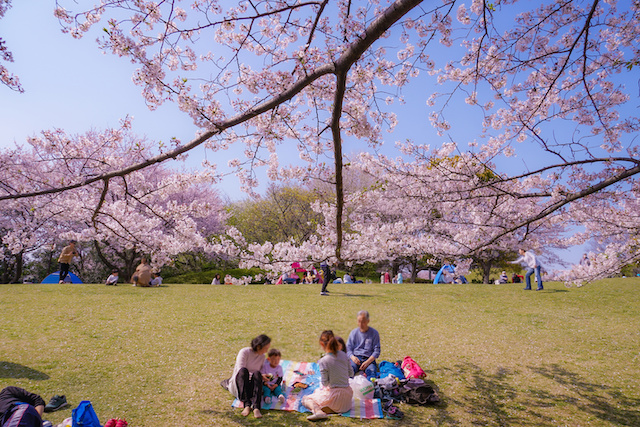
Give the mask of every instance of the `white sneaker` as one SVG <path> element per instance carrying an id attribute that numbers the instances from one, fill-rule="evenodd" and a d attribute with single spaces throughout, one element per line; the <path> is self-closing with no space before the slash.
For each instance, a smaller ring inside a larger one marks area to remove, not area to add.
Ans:
<path id="1" fill-rule="evenodd" d="M 313 421 L 327 419 L 328 417 L 328 415 L 322 411 L 320 411 L 318 412 L 313 414 L 307 417 L 307 420 Z"/>
<path id="2" fill-rule="evenodd" d="M 265 403 L 270 404 L 272 400 L 270 396 L 266 396 L 264 399 Z"/>
<path id="3" fill-rule="evenodd" d="M 281 394 L 278 396 L 278 400 L 281 404 L 285 402 L 285 396 Z"/>
<path id="4" fill-rule="evenodd" d="M 320 295 L 323 296 L 327 296 L 330 295 L 326 292 L 321 292 Z"/>

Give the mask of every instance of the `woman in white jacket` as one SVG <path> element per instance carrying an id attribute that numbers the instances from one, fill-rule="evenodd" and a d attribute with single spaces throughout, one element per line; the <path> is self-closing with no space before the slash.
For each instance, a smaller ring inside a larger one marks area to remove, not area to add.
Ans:
<path id="1" fill-rule="evenodd" d="M 258 336 L 251 341 L 251 346 L 241 349 L 237 355 L 233 373 L 228 384 L 228 388 L 231 393 L 243 403 L 244 407 L 242 415 L 247 417 L 253 408 L 254 417 L 258 418 L 262 418 L 261 409 L 263 377 L 260 371 L 265 361 L 265 355 L 269 349 L 271 340 L 268 336 L 263 334 Z"/>

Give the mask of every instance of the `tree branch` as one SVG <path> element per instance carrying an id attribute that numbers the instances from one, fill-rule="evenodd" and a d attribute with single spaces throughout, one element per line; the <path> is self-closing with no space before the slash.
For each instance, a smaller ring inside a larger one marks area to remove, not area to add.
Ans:
<path id="1" fill-rule="evenodd" d="M 502 237 L 515 231 L 524 226 L 528 226 L 534 222 L 545 218 L 570 203 L 598 192 L 620 181 L 640 173 L 640 164 L 630 169 L 626 169 L 618 174 L 604 180 L 579 192 L 566 195 L 564 199 L 554 203 L 548 206 L 535 216 L 507 229 L 480 245 L 476 246 L 473 250 L 477 250 L 494 243 Z"/>

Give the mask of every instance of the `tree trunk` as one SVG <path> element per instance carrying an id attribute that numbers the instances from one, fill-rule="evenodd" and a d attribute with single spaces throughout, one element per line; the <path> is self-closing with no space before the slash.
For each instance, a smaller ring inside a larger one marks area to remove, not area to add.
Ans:
<path id="1" fill-rule="evenodd" d="M 135 261 L 138 255 L 134 248 L 131 252 L 130 257 L 129 257 L 125 260 L 126 266 L 125 277 L 125 281 L 129 281 L 129 280 L 133 275 L 137 266 L 135 263 Z"/>
<path id="2" fill-rule="evenodd" d="M 47 276 L 53 272 L 54 262 L 54 252 L 55 246 L 53 243 L 49 251 L 49 254 L 47 262 L 47 267 L 45 277 Z"/>
<path id="3" fill-rule="evenodd" d="M 7 258 L 4 258 L 2 262 L 3 267 L 2 270 L 2 277 L 0 281 L 0 283 L 8 283 L 10 266 L 8 262 L 7 263 Z"/>
<path id="4" fill-rule="evenodd" d="M 93 243 L 97 253 L 98 257 L 103 264 L 110 270 L 118 269 L 105 257 L 100 247 L 98 242 L 94 239 Z"/>
<path id="5" fill-rule="evenodd" d="M 418 262 L 417 258 L 413 257 L 414 258 L 411 258 L 412 273 L 411 274 L 411 281 L 412 283 L 416 283 L 417 276 L 418 270 Z"/>
<path id="6" fill-rule="evenodd" d="M 490 280 L 491 268 L 493 263 L 492 260 L 486 260 L 481 262 L 481 266 L 483 275 L 483 283 L 486 284 L 490 284 Z"/>
<path id="7" fill-rule="evenodd" d="M 15 255 L 15 266 L 14 275 L 12 283 L 20 283 L 23 271 L 23 257 L 24 251 L 20 251 L 19 253 Z"/>
<path id="8" fill-rule="evenodd" d="M 397 275 L 399 270 L 400 264 L 401 263 L 397 260 L 393 260 L 391 265 L 392 271 L 391 275 L 393 276 L 391 278 L 393 282 L 393 280 Z"/>

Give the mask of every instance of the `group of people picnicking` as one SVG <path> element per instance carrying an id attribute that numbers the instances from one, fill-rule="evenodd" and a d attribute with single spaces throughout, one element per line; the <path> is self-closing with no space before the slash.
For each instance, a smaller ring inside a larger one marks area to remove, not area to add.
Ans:
<path id="1" fill-rule="evenodd" d="M 537 290 L 544 290 L 541 274 L 541 265 L 533 251 L 527 251 L 521 248 L 519 251 L 520 257 L 509 263 L 516 264 L 521 264 L 527 268 L 527 271 L 524 278 L 526 285 L 524 289 L 531 290 L 531 276 L 535 274 L 537 285 Z M 330 294 L 327 288 L 329 283 L 364 283 L 360 280 L 357 280 L 355 275 L 347 273 L 342 279 L 336 277 L 335 271 L 330 269 L 328 263 L 324 262 L 321 265 L 322 269 L 319 273 L 313 266 L 312 270 L 314 278 L 318 277 L 320 279 L 304 283 L 323 283 L 320 295 L 325 296 Z M 442 269 L 442 274 L 440 279 L 440 283 L 468 283 L 465 277 L 456 274 L 453 265 L 445 265 Z M 380 277 L 380 283 L 391 283 L 402 284 L 404 279 L 401 271 L 392 280 L 389 272 L 383 272 Z M 296 279 L 291 279 L 285 272 L 275 284 L 294 283 L 301 283 Z M 496 283 L 508 283 L 508 276 L 504 270 Z M 522 277 L 514 272 L 511 279 L 513 283 L 521 283 Z"/>
<path id="2" fill-rule="evenodd" d="M 528 270 L 523 277 L 514 272 L 511 278 L 511 283 L 521 283 L 524 278 L 525 283 L 525 290 L 531 290 L 531 276 L 535 274 L 538 291 L 544 289 L 541 274 L 541 263 L 533 251 L 520 248 L 517 253 L 521 256 L 517 259 L 508 263 L 513 264 L 520 264 Z M 467 283 L 466 279 L 462 276 L 456 274 L 455 267 L 449 263 L 445 263 L 435 280 L 439 283 Z M 509 278 L 506 271 L 502 271 L 498 279 L 494 281 L 492 279 L 489 283 L 502 284 L 509 283 Z"/>
<path id="3" fill-rule="evenodd" d="M 144 287 L 152 287 L 162 285 L 163 279 L 160 275 L 154 272 L 147 259 L 143 257 L 140 263 L 137 267 L 130 280 L 133 286 Z M 79 256 L 76 246 L 77 242 L 72 239 L 68 245 L 64 247 L 58 259 L 59 265 L 59 284 L 67 282 L 70 269 L 70 265 L 74 257 Z M 113 269 L 104 283 L 109 286 L 117 286 L 120 279 L 118 269 Z"/>
<path id="4" fill-rule="evenodd" d="M 383 284 L 403 284 L 403 280 L 404 280 L 402 272 L 398 272 L 392 279 L 391 277 L 390 272 L 386 271 L 381 274 L 380 279 L 380 283 Z"/>
<path id="5" fill-rule="evenodd" d="M 505 284 L 509 283 L 509 280 L 511 280 L 511 283 L 521 283 L 524 279 L 524 277 L 514 272 L 511 277 L 511 279 L 510 279 L 506 272 L 507 271 L 502 271 L 499 277 L 495 283 L 498 284 Z"/>
<path id="6" fill-rule="evenodd" d="M 318 269 L 313 265 L 309 270 L 298 271 L 286 272 L 281 275 L 274 284 L 306 284 L 323 283 L 325 275 L 323 271 Z M 328 276 L 330 283 L 339 284 L 339 283 L 352 284 L 364 283 L 364 281 L 357 278 L 354 272 L 346 272 L 343 277 L 337 277 L 335 270 L 331 270 Z M 395 283 L 402 284 L 403 282 L 403 276 L 400 271 L 392 280 L 389 272 L 386 272 L 381 275 L 380 283 L 387 284 Z"/>
<path id="7" fill-rule="evenodd" d="M 342 278 L 337 277 L 335 270 L 331 270 L 327 262 L 322 262 L 320 271 L 314 266 L 308 269 L 303 269 L 300 263 L 296 262 L 291 264 L 292 272 L 284 272 L 274 284 L 308 283 L 306 284 L 322 283 L 321 295 L 328 295 L 327 284 L 332 283 L 364 283 L 356 278 L 355 274 L 347 272 Z M 509 263 L 516 264 L 523 264 L 527 269 L 524 279 L 526 284 L 524 290 L 531 290 L 531 276 L 535 274 L 537 285 L 537 290 L 543 290 L 543 285 L 541 274 L 541 264 L 532 251 L 527 251 L 519 248 L 520 258 Z M 148 260 L 144 256 L 130 279 L 133 286 L 146 287 L 160 286 L 163 280 L 161 276 L 153 272 Z M 72 240 L 63 249 L 59 257 L 60 271 L 59 283 L 64 283 L 69 273 L 70 264 L 74 257 L 79 255 L 76 246 L 76 242 Z M 457 283 L 454 269 L 451 265 L 449 269 L 443 267 L 441 283 Z M 388 271 L 381 274 L 380 283 L 393 283 L 402 284 L 404 279 L 401 271 L 392 280 Z M 106 285 L 117 285 L 119 278 L 119 273 L 115 268 L 106 280 Z M 502 272 L 496 283 L 508 283 L 509 281 L 506 271 Z M 514 272 L 511 279 L 512 283 L 520 283 L 522 278 Z M 221 284 L 220 273 L 212 279 L 212 286 Z M 466 283 L 465 279 L 459 283 Z"/>
<path id="8" fill-rule="evenodd" d="M 332 413 L 344 413 L 351 408 L 353 392 L 348 380 L 358 374 L 364 375 L 369 378 L 376 378 L 378 374 L 376 361 L 381 351 L 379 331 L 369 326 L 370 314 L 362 309 L 357 315 L 358 327 L 352 330 L 346 342 L 330 330 L 323 331 L 319 338 L 319 345 L 324 354 L 318 362 L 321 386 L 311 394 L 303 397 L 301 403 L 313 413 L 307 419 L 312 420 L 322 420 Z M 279 365 L 282 355 L 280 351 L 271 347 L 271 339 L 266 335 L 259 335 L 251 341 L 251 345 L 239 350 L 231 377 L 222 384 L 243 404 L 242 415 L 247 416 L 253 411 L 255 418 L 261 418 L 262 402 L 269 403 L 274 399 L 284 402 L 285 396 L 282 382 L 283 372 Z"/>

